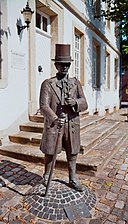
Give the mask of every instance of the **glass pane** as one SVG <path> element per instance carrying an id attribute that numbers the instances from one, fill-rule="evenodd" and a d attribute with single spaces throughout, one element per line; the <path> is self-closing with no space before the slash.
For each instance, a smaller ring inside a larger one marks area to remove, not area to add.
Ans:
<path id="1" fill-rule="evenodd" d="M 47 18 L 45 17 L 43 17 L 43 30 L 47 32 Z"/>
<path id="2" fill-rule="evenodd" d="M 75 47 L 75 75 L 79 80 L 80 76 L 80 35 L 79 34 L 75 34 L 74 40 L 75 38 L 75 42 L 74 45 L 75 43 L 74 49 Z"/>
<path id="3" fill-rule="evenodd" d="M 79 50 L 80 46 L 79 47 L 80 40 L 80 36 L 77 34 L 75 34 L 75 49 Z"/>
<path id="4" fill-rule="evenodd" d="M 96 86 L 96 82 L 97 70 L 97 52 L 95 44 L 93 47 L 93 75 L 92 80 L 93 78 L 92 82 L 94 86 Z"/>
<path id="5" fill-rule="evenodd" d="M 41 29 L 41 15 L 37 13 L 36 14 L 36 27 Z"/>
<path id="6" fill-rule="evenodd" d="M 115 72 L 117 72 L 118 68 L 118 59 L 115 59 Z"/>

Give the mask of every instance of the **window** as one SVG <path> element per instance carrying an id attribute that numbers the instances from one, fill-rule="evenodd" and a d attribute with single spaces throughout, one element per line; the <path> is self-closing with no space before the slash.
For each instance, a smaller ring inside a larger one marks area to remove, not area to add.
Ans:
<path id="1" fill-rule="evenodd" d="M 76 78 L 80 79 L 80 35 L 79 34 L 75 34 L 75 74 Z"/>
<path id="2" fill-rule="evenodd" d="M 36 27 L 46 32 L 48 32 L 49 18 L 48 16 L 38 12 L 36 12 Z"/>
<path id="3" fill-rule="evenodd" d="M 98 41 L 94 40 L 93 43 L 93 47 L 92 52 L 93 50 L 92 55 L 92 84 L 93 88 L 100 88 L 100 45 Z"/>
<path id="4" fill-rule="evenodd" d="M 48 26 L 47 21 L 47 17 L 46 19 L 43 15 L 42 20 L 43 18 L 43 29 L 46 33 L 47 31 L 47 24 Z"/>
<path id="5" fill-rule="evenodd" d="M 106 89 L 109 89 L 110 87 L 110 54 L 106 51 L 105 59 L 106 67 L 106 71 L 105 82 L 106 80 L 105 85 Z"/>
<path id="6" fill-rule="evenodd" d="M 117 85 L 118 81 L 117 83 L 118 79 L 118 63 L 119 65 L 118 60 L 116 57 L 114 62 L 115 64 L 114 80 L 114 88 L 117 89 Z"/>
<path id="7" fill-rule="evenodd" d="M 80 30 L 78 28 L 74 27 L 74 73 L 76 77 L 80 81 L 82 86 L 84 86 L 85 73 L 84 70 L 85 70 L 84 57 L 85 50 L 84 47 L 85 42 L 84 33 Z"/>
<path id="8" fill-rule="evenodd" d="M 41 29 L 41 15 L 38 13 L 36 13 L 36 27 L 40 29 Z"/>
<path id="9" fill-rule="evenodd" d="M 100 7 L 101 9 L 100 4 L 100 0 L 90 0 L 90 5 L 91 3 L 93 14 L 94 12 L 94 17 L 96 18 L 100 18 Z"/>

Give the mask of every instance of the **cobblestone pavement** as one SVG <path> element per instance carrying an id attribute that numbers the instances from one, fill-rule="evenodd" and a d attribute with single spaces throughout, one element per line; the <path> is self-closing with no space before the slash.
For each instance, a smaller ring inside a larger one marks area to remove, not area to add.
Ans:
<path id="1" fill-rule="evenodd" d="M 95 192 L 96 196 L 96 203 L 91 211 L 91 218 L 83 218 L 75 219 L 75 221 L 69 221 L 69 219 L 57 221 L 53 221 L 41 218 L 35 214 L 30 213 L 30 204 L 28 198 L 29 197 L 24 195 L 28 192 L 32 192 L 32 186 L 34 190 L 39 182 L 40 182 L 44 167 L 40 164 L 36 164 L 22 161 L 3 156 L 0 155 L 0 172 L 1 176 L 0 181 L 0 224 L 8 223 L 13 224 L 51 224 L 55 223 L 58 224 L 66 224 L 70 223 L 75 224 L 98 224 L 102 223 L 109 224 L 124 224 L 128 223 L 128 146 L 126 145 L 120 149 L 118 153 L 114 156 L 105 169 L 104 172 L 98 173 L 95 176 L 90 174 L 78 174 L 79 177 L 82 184 L 86 186 L 90 192 Z M 54 178 L 58 178 L 62 180 L 67 177 L 67 171 L 55 170 Z M 23 200 L 27 198 L 27 200 Z"/>
<path id="2" fill-rule="evenodd" d="M 49 190 L 49 194 L 45 201 L 43 196 L 45 188 L 40 183 L 44 168 L 43 164 L 28 162 L 24 161 L 1 155 L 0 156 L 0 224 L 55 224 L 108 224 L 128 224 L 128 140 L 122 146 L 117 153 L 113 157 L 105 168 L 105 169 L 96 173 L 89 171 L 91 172 L 77 173 L 81 182 L 85 187 L 85 193 L 78 193 L 71 189 L 69 190 L 67 183 L 68 179 L 68 175 L 67 170 L 57 169 L 54 172 L 54 180 Z M 126 116 L 127 109 L 120 111 L 116 115 L 108 116 L 108 119 L 115 119 L 123 121 L 126 121 Z M 78 216 L 74 213 L 72 214 L 74 204 L 79 206 L 79 212 Z M 76 218 L 72 222 L 72 215 Z M 55 221 L 55 212 L 57 217 L 57 221 Z M 62 208 L 66 209 L 64 214 Z M 50 206 L 54 209 L 49 210 Z M 81 201 L 85 203 L 81 205 Z M 70 206 L 65 207 L 65 204 Z M 65 203 L 67 199 L 67 204 Z"/>
<path id="3" fill-rule="evenodd" d="M 55 221 L 59 220 L 61 221 L 68 220 L 72 221 L 79 216 L 90 217 L 91 217 L 90 211 L 94 206 L 96 202 L 96 196 L 93 191 L 90 191 L 88 187 L 85 187 L 85 190 L 82 192 L 78 192 L 75 190 L 68 187 L 68 183 L 65 181 L 58 179 L 54 179 L 52 182 L 47 195 L 44 197 L 46 188 L 41 184 L 38 184 L 34 187 L 28 191 L 24 199 L 25 203 L 29 204 L 29 211 L 38 217 L 49 220 Z"/>

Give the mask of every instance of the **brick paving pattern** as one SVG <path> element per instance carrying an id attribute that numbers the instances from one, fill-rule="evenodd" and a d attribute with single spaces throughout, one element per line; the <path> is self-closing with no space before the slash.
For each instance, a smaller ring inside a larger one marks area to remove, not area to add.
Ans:
<path id="1" fill-rule="evenodd" d="M 45 188 L 40 183 L 44 169 L 43 164 L 24 161 L 1 155 L 0 156 L 0 224 L 8 223 L 9 224 L 75 224 L 128 224 L 128 140 L 126 140 L 116 153 L 102 170 L 99 169 L 97 172 L 91 171 L 78 172 L 79 179 L 86 189 L 84 193 L 78 193 L 71 189 L 69 189 L 67 184 L 68 174 L 67 170 L 61 168 L 56 168 L 54 172 L 54 180 L 52 183 L 51 189 L 49 192 L 49 196 L 46 201 L 42 196 Z M 73 207 L 78 206 L 81 209 L 83 213 L 85 212 L 85 216 L 80 215 L 71 221 Z M 106 155 L 109 150 L 109 140 L 106 145 Z M 70 200 L 70 203 L 65 203 L 61 200 Z M 84 202 L 86 206 L 81 206 L 81 201 Z M 115 119 L 115 116 L 109 116 L 108 118 Z M 55 218 L 55 214 L 59 216 L 61 213 L 61 217 Z M 122 115 L 122 122 L 126 118 Z M 51 207 L 53 208 L 54 212 L 50 211 Z M 62 205 L 63 209 L 58 206 Z M 49 214 L 48 219 L 46 216 Z M 119 118 L 117 115 L 117 121 Z M 60 182 L 56 180 L 62 180 Z M 54 191 L 56 188 L 56 194 Z M 84 210 L 89 211 L 88 213 Z"/>
<path id="2" fill-rule="evenodd" d="M 91 217 L 91 215 L 89 212 L 94 206 L 96 202 L 96 198 L 95 194 L 86 187 L 85 188 L 84 192 L 78 192 L 68 187 L 68 183 L 64 182 L 66 181 L 60 180 L 56 180 L 52 181 L 47 197 L 44 197 L 45 191 L 45 187 L 41 184 L 39 184 L 34 187 L 26 193 L 25 200 L 25 204 L 26 202 L 29 206 L 29 211 L 38 217 L 50 220 L 67 220 L 66 211 L 65 213 L 66 207 L 72 212 L 72 209 L 76 211 L 73 212 L 77 212 L 76 206 L 80 206 L 85 204 L 85 206 L 83 206 L 83 209 L 86 205 L 87 212 L 88 211 L 86 215 L 84 211 L 85 210 L 81 210 L 81 215 L 82 217 L 82 212 L 85 217 Z M 70 214 L 69 212 L 69 216 L 70 218 Z"/>
<path id="3" fill-rule="evenodd" d="M 97 198 L 96 205 L 93 207 L 91 212 L 92 218 L 82 218 L 78 220 L 71 222 L 67 220 L 63 219 L 59 221 L 47 220 L 38 216 L 30 211 L 29 205 L 31 200 L 28 196 L 28 192 L 31 192 L 32 186 L 35 191 L 38 190 L 37 185 L 40 182 L 44 167 L 41 165 L 22 161 L 14 159 L 4 156 L 0 156 L 1 161 L 0 166 L 0 172 L 1 176 L 0 181 L 0 224 L 5 223 L 13 224 L 26 223 L 45 224 L 49 223 L 64 224 L 72 223 L 77 224 L 94 224 L 98 223 L 113 224 L 128 224 L 128 183 L 127 179 L 128 173 L 128 149 L 125 145 L 125 147 L 121 148 L 108 164 L 104 171 L 94 176 L 92 176 L 85 174 L 79 174 L 80 181 L 86 188 L 90 192 L 95 192 L 92 197 L 93 199 L 96 193 Z M 55 170 L 55 178 L 61 179 L 65 176 L 67 176 L 67 172 L 60 170 Z M 75 193 L 73 189 L 72 196 L 76 199 L 79 193 Z M 58 199 L 57 204 L 59 204 L 62 199 L 62 195 L 66 193 L 62 193 L 61 198 Z M 59 186 L 59 181 L 57 187 L 59 192 Z M 57 200 L 57 192 L 56 194 L 55 200 Z M 63 190 L 66 190 L 66 184 Z M 37 196 L 35 193 L 35 200 Z M 39 208 L 41 210 L 43 206 Z M 93 202 L 94 204 L 95 198 Z M 24 197 L 26 200 L 25 202 Z"/>

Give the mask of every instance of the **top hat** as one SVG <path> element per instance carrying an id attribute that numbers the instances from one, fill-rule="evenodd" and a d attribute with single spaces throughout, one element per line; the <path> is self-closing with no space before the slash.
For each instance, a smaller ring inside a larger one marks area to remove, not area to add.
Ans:
<path id="1" fill-rule="evenodd" d="M 55 59 L 52 59 L 52 61 L 58 62 L 65 63 L 68 62 L 66 63 L 73 61 L 73 59 L 71 59 L 70 52 L 70 45 L 68 44 L 56 44 L 56 52 Z"/>

